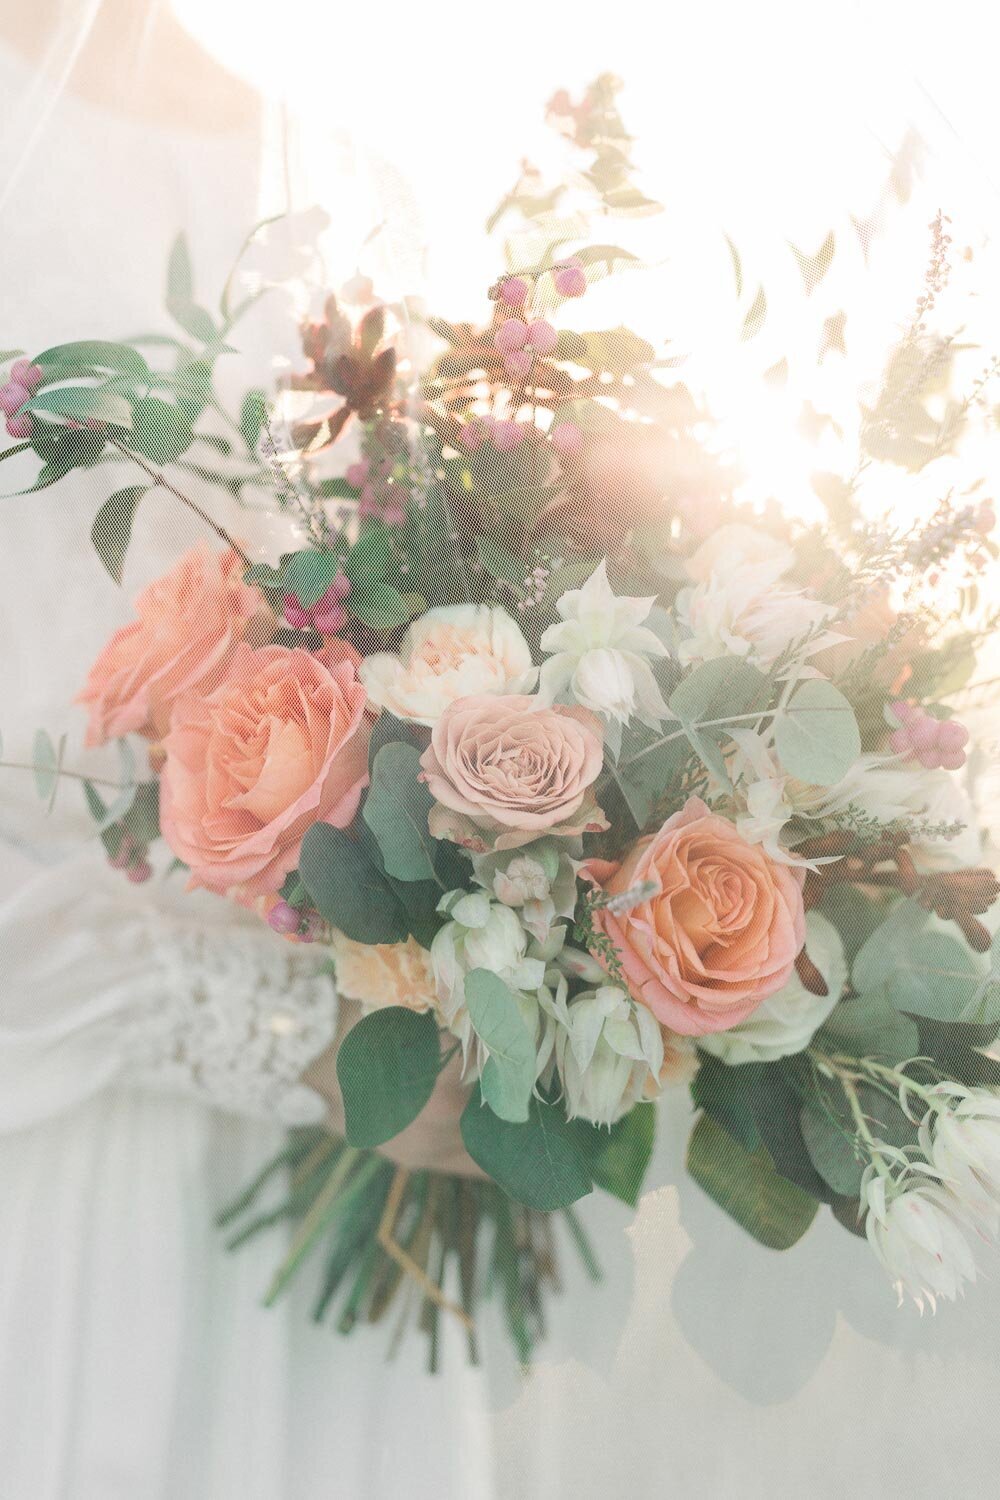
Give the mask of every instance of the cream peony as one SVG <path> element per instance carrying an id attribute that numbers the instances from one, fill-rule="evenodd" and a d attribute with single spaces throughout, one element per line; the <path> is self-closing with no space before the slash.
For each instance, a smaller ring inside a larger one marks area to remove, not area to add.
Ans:
<path id="1" fill-rule="evenodd" d="M 400 719 L 432 727 L 448 707 L 458 699 L 477 695 L 522 692 L 534 685 L 534 671 L 530 650 L 516 622 L 503 608 L 468 604 L 432 609 L 408 626 L 397 653 L 377 653 L 366 658 L 359 672 L 370 701 Z"/>
<path id="2" fill-rule="evenodd" d="M 345 997 L 359 1002 L 366 1010 L 391 1006 L 400 1006 L 419 1012 L 437 1009 L 437 994 L 430 954 L 411 936 L 403 943 L 365 944 L 350 939 L 334 928 L 331 934 L 338 990 Z"/>
<path id="3" fill-rule="evenodd" d="M 776 565 L 776 576 L 782 576 L 794 562 L 794 553 L 788 545 L 767 533 L 741 523 L 733 523 L 719 528 L 703 542 L 687 561 L 687 570 L 690 577 L 697 582 L 707 582 L 712 574 L 726 574 L 745 566 L 767 563 Z"/>

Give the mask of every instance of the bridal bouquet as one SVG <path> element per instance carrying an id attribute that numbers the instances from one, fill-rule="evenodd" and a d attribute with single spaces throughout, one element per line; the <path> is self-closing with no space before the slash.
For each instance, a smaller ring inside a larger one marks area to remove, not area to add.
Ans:
<path id="1" fill-rule="evenodd" d="M 521 182 L 499 209 L 528 220 L 473 324 L 446 324 L 413 304 L 383 305 L 362 278 L 303 325 L 300 368 L 274 402 L 251 391 L 228 438 L 208 432 L 214 363 L 225 353 L 236 316 L 227 293 L 216 316 L 196 302 L 184 241 L 172 253 L 168 305 L 186 339 L 61 345 L 12 364 L 0 398 L 11 437 L 41 460 L 35 492 L 79 468 L 133 462 L 137 481 L 108 498 L 93 527 L 98 554 L 118 579 L 137 505 L 157 485 L 190 504 L 184 474 L 212 479 L 203 444 L 243 464 L 226 488 L 263 487 L 302 522 L 298 550 L 262 563 L 213 521 L 221 545 L 192 550 L 136 600 L 136 619 L 104 645 L 82 690 L 89 746 L 144 739 L 151 773 L 136 780 L 133 750 L 123 751 L 124 789 L 110 802 L 88 780 L 86 796 L 111 862 L 136 882 L 150 877 L 149 846 L 161 837 L 189 882 L 251 907 L 281 940 L 324 945 L 340 995 L 359 1007 L 337 1055 L 344 1135 L 302 1129 L 227 1215 L 239 1239 L 284 1216 L 298 1226 L 274 1296 L 314 1246 L 328 1254 L 317 1317 L 338 1299 L 340 1327 L 381 1315 L 402 1288 L 414 1289 L 433 1339 L 442 1307 L 471 1324 L 481 1295 L 498 1285 L 522 1356 L 542 1328 L 542 1286 L 555 1275 L 552 1216 L 562 1216 L 592 1270 L 593 1256 L 572 1206 L 598 1186 L 635 1205 L 652 1151 L 656 1098 L 666 1086 L 689 1086 L 697 1109 L 687 1167 L 706 1192 L 764 1246 L 789 1249 L 823 1208 L 868 1241 L 896 1285 L 921 1303 L 955 1295 L 975 1273 L 973 1249 L 1000 1227 L 1000 1073 L 989 1048 L 1000 1029 L 1000 945 L 992 940 L 1000 881 L 983 866 L 957 778 L 971 752 L 956 705 L 995 622 L 975 581 L 996 556 L 988 499 L 950 493 L 923 524 L 865 519 L 855 501 L 862 473 L 901 440 L 903 410 L 940 371 L 924 320 L 946 272 L 946 220 L 935 220 L 929 284 L 880 394 L 863 412 L 861 462 L 852 477 L 819 476 L 830 522 L 814 526 L 739 503 L 739 474 L 713 446 L 713 423 L 649 341 L 623 327 L 578 334 L 559 322 L 598 278 L 634 269 L 629 251 L 589 240 L 534 181 Z M 584 185 L 604 215 L 655 209 L 634 186 L 611 80 L 599 79 L 579 105 L 557 94 L 549 113 L 589 160 Z M 427 1108 L 444 1068 L 461 1075 L 466 1176 L 402 1169 L 380 1152 Z M 46 795 L 62 769 L 63 749 L 39 735 L 34 770 Z M 288 1196 L 266 1200 L 279 1166 L 291 1169 Z"/>

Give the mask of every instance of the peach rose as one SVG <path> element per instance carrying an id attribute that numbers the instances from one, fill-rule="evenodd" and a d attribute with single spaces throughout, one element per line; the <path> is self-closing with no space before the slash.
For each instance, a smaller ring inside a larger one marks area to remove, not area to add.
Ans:
<path id="1" fill-rule="evenodd" d="M 365 693 L 349 657 L 330 666 L 308 651 L 274 645 L 256 649 L 240 645 L 225 679 L 211 695 L 188 694 L 177 700 L 164 748 L 166 757 L 161 782 L 161 828 L 169 847 L 191 869 L 193 883 L 223 892 L 240 885 L 250 895 L 277 890 L 297 863 L 302 839 L 310 825 L 324 821 L 342 829 L 351 823 L 367 780 L 367 753 L 370 730 Z"/>
<path id="2" fill-rule="evenodd" d="M 595 909 L 593 922 L 613 942 L 633 998 L 649 1007 L 660 1022 L 681 1035 L 699 1035 L 724 1030 L 738 1023 L 789 980 L 805 937 L 801 871 L 772 862 L 757 845 L 747 844 L 730 821 L 712 813 L 701 799 L 693 797 L 654 834 L 638 841 L 620 865 L 591 860 L 582 870 L 614 897 L 648 881 L 656 887 L 655 893 L 619 914 L 609 907 Z"/>
<path id="3" fill-rule="evenodd" d="M 470 696 L 449 706 L 432 730 L 431 743 L 421 757 L 422 775 L 438 804 L 430 813 L 429 827 L 433 837 L 449 839 L 476 851 L 518 847 L 546 834 L 567 836 L 608 827 L 591 789 L 603 766 L 603 730 L 599 718 L 580 707 L 548 706 L 537 697 L 521 695 Z"/>
<path id="4" fill-rule="evenodd" d="M 188 551 L 167 574 L 150 584 L 134 602 L 139 619 L 115 632 L 98 657 L 76 701 L 88 705 L 90 714 L 85 743 L 92 747 L 133 732 L 157 742 L 167 733 L 173 701 L 187 691 L 209 692 L 220 682 L 237 643 L 252 633 L 259 643 L 270 637 L 274 624 L 260 593 L 242 582 L 242 561 L 235 552 L 215 553 L 203 544 Z"/>
<path id="5" fill-rule="evenodd" d="M 438 1007 L 437 990 L 429 952 L 420 946 L 412 936 L 402 943 L 362 945 L 334 929 L 331 939 L 334 953 L 338 991 L 344 996 L 361 1003 L 366 1010 L 389 1006 L 402 1006 L 420 1013 Z"/>

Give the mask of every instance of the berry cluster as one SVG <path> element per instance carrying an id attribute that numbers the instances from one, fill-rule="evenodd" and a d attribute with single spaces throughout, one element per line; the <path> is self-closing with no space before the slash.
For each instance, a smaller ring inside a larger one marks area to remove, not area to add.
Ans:
<path id="1" fill-rule="evenodd" d="M 529 374 L 535 355 L 548 355 L 554 351 L 557 341 L 556 329 L 543 319 L 526 322 L 522 318 L 510 317 L 501 324 L 494 335 L 495 348 L 502 354 L 505 368 L 508 373 L 520 378 Z"/>
<path id="2" fill-rule="evenodd" d="M 938 720 L 927 714 L 919 706 L 901 699 L 891 704 L 891 712 L 900 725 L 890 736 L 890 748 L 896 753 L 918 761 L 926 769 L 959 770 L 966 762 L 965 747 L 969 740 L 969 730 L 957 720 Z"/>
<path id="3" fill-rule="evenodd" d="M 271 908 L 267 916 L 268 925 L 278 934 L 305 942 L 312 942 L 321 934 L 323 927 L 322 919 L 318 911 L 310 909 L 299 909 L 280 899 Z"/>
<path id="4" fill-rule="evenodd" d="M 342 603 L 351 590 L 351 581 L 342 574 L 338 574 L 318 601 L 310 607 L 304 606 L 295 593 L 285 593 L 282 599 L 285 619 L 296 630 L 314 629 L 324 636 L 336 636 L 342 631 L 348 619 Z"/>
<path id="5" fill-rule="evenodd" d="M 24 359 L 19 359 L 12 365 L 7 383 L 0 388 L 0 409 L 5 415 L 7 433 L 13 438 L 22 440 L 31 438 L 33 424 L 30 413 L 20 411 L 21 407 L 27 402 L 43 378 L 43 370 Z"/>
<path id="6" fill-rule="evenodd" d="M 147 882 L 153 874 L 153 869 L 147 858 L 148 850 L 136 843 L 128 832 L 122 831 L 118 846 L 114 854 L 109 856 L 108 864 L 113 869 L 123 871 L 130 882 L 140 884 Z"/>

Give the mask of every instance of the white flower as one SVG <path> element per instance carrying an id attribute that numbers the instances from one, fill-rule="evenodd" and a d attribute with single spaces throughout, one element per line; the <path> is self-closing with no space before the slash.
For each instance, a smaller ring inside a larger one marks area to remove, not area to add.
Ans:
<path id="1" fill-rule="evenodd" d="M 996 1234 L 1000 1224 L 1000 1098 L 984 1089 L 963 1089 L 951 1084 L 948 1091 L 954 1095 L 952 1107 L 929 1113 L 921 1128 L 921 1144 L 943 1183 L 991 1234 Z"/>
<path id="2" fill-rule="evenodd" d="M 922 1311 L 926 1300 L 934 1310 L 938 1296 L 954 1300 L 963 1288 L 964 1282 L 976 1280 L 976 1267 L 966 1235 L 972 1228 L 956 1200 L 939 1184 L 911 1178 L 904 1184 L 894 1182 L 868 1167 L 861 1189 L 862 1208 L 867 1210 L 866 1233 L 874 1252 L 893 1280 L 901 1303 L 905 1294 L 910 1296 Z"/>
<path id="3" fill-rule="evenodd" d="M 522 924 L 539 944 L 546 944 L 556 920 L 572 918 L 577 899 L 576 862 L 553 840 L 543 839 L 532 844 L 528 850 L 514 849 L 473 857 L 474 878 L 503 905 L 519 909 Z"/>
<path id="4" fill-rule="evenodd" d="M 358 670 L 371 702 L 402 719 L 432 727 L 451 703 L 461 698 L 486 694 L 510 694 L 526 692 L 534 685 L 536 675 L 528 645 L 515 620 L 501 607 L 466 604 L 432 609 L 410 624 L 400 644 L 399 653 L 376 653 L 365 659 Z"/>
<path id="5" fill-rule="evenodd" d="M 796 972 L 783 988 L 771 996 L 744 1021 L 726 1031 L 709 1034 L 698 1039 L 700 1047 L 718 1057 L 728 1065 L 769 1061 L 803 1051 L 841 997 L 848 976 L 848 967 L 841 938 L 832 923 L 817 911 L 807 913 L 805 951 L 827 984 L 827 995 L 819 996 L 806 989 Z"/>
<path id="6" fill-rule="evenodd" d="M 656 599 L 615 596 L 607 580 L 606 562 L 602 561 L 582 587 L 564 592 L 556 604 L 562 622 L 550 626 L 541 637 L 540 649 L 549 655 L 540 672 L 539 690 L 550 702 L 565 698 L 602 715 L 608 724 L 611 748 L 620 742 L 621 726 L 634 716 L 654 729 L 669 712 L 646 658 L 667 656 L 667 647 L 644 623 Z"/>
<path id="7" fill-rule="evenodd" d="M 555 1021 L 554 1045 L 556 1064 L 565 1092 L 568 1118 L 582 1117 L 596 1124 L 611 1125 L 641 1099 L 651 1079 L 658 1085 L 663 1059 L 663 1039 L 659 1024 L 646 1008 L 636 1005 L 620 987 L 606 984 L 567 1001 L 567 981 L 560 979 L 555 990 L 540 990 L 539 1002 Z"/>
<path id="8" fill-rule="evenodd" d="M 697 582 L 706 582 L 713 573 L 722 575 L 742 566 L 768 562 L 776 566 L 776 576 L 781 576 L 790 568 L 794 560 L 794 553 L 791 547 L 766 533 L 740 523 L 734 523 L 719 528 L 703 542 L 687 561 L 687 572 Z"/>
<path id="9" fill-rule="evenodd" d="M 677 647 L 680 660 L 686 664 L 735 655 L 765 669 L 773 665 L 790 647 L 812 635 L 799 654 L 802 659 L 841 641 L 844 636 L 818 628 L 837 611 L 807 593 L 779 581 L 784 570 L 783 559 L 778 557 L 711 572 L 705 580 L 679 592 L 676 603 L 676 615 L 686 634 Z"/>
<path id="10" fill-rule="evenodd" d="M 513 908 L 491 901 L 486 892 L 468 893 L 458 891 L 444 897 L 438 908 L 451 918 L 436 934 L 431 944 L 430 955 L 444 1022 L 467 1048 L 471 1033 L 471 1024 L 465 1005 L 464 976 L 473 969 L 484 968 L 497 975 L 514 991 L 533 991 L 543 984 L 545 975 L 546 959 L 529 955 L 529 936 Z"/>

